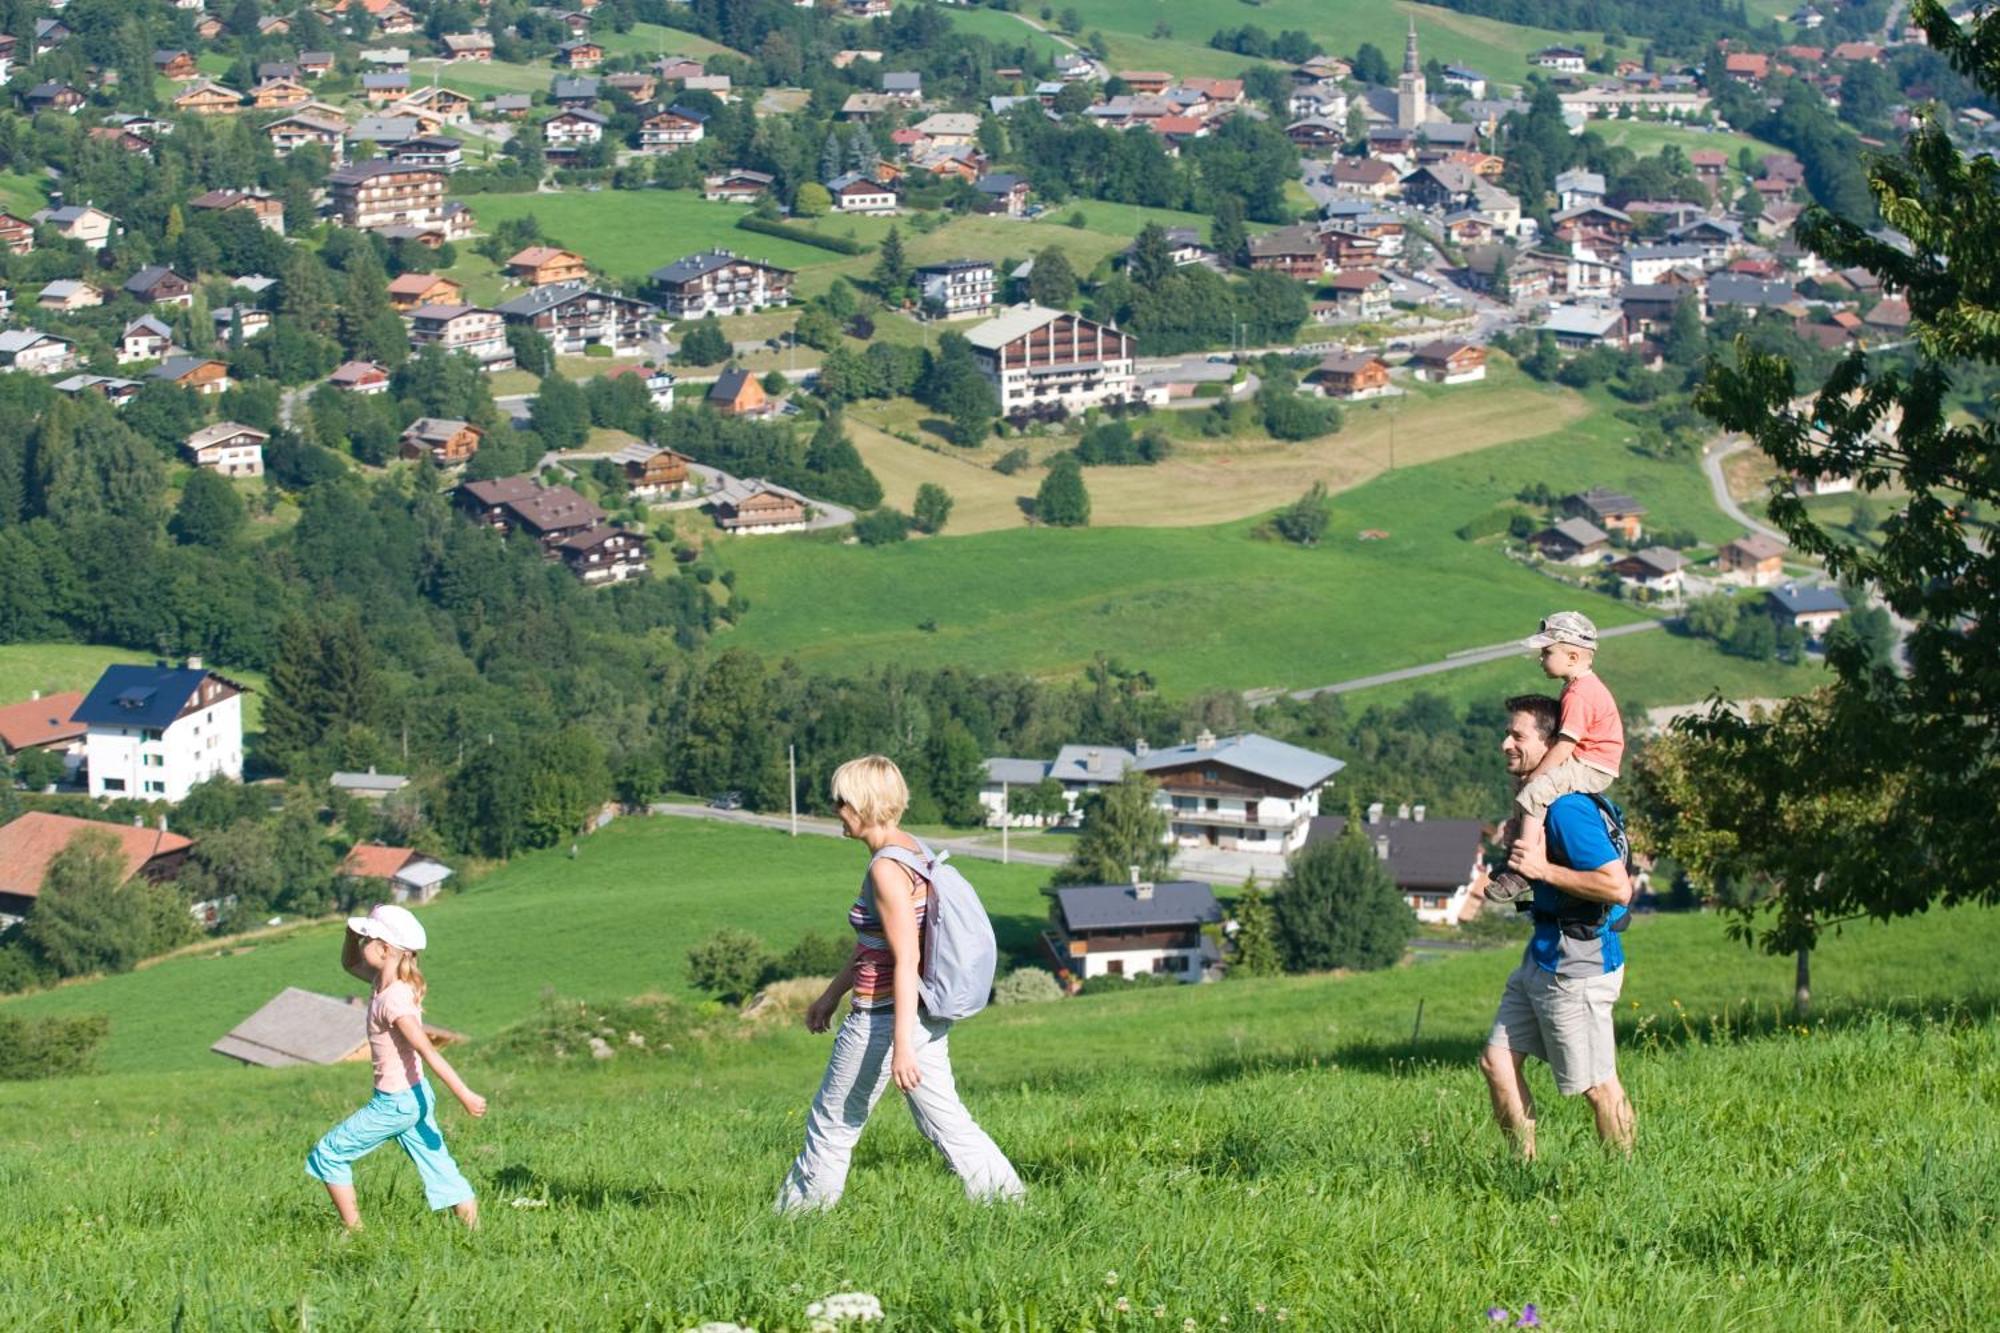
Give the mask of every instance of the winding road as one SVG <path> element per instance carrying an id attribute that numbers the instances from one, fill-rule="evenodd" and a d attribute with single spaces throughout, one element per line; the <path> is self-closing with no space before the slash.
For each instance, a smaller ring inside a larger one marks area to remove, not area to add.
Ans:
<path id="1" fill-rule="evenodd" d="M 1291 692 L 1286 696 L 1298 700 L 1307 700 L 1319 694 L 1339 694 L 1423 677 L 1530 653 L 1521 639 L 1508 642 L 1454 652 L 1443 659 L 1396 670 Z M 1662 620 L 1643 620 L 1638 622 L 1605 628 L 1600 631 L 1600 638 L 1613 638 L 1662 629 L 1667 622 Z"/>
<path id="2" fill-rule="evenodd" d="M 1702 465 L 1717 507 L 1750 532 L 1763 535 L 1787 547 L 1790 543 L 1783 533 L 1751 517 L 1729 493 L 1724 465 L 1728 459 L 1751 448 L 1750 443 L 1740 437 L 1726 438 L 1727 442 L 1714 441 L 1704 450 Z"/>

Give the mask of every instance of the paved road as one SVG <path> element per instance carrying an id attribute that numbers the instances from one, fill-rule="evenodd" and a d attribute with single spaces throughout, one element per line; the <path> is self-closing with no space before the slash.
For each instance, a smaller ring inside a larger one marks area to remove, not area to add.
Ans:
<path id="1" fill-rule="evenodd" d="M 1764 535 L 1784 545 L 1790 545 L 1783 533 L 1751 517 L 1729 493 L 1724 465 L 1726 460 L 1752 447 L 1747 441 L 1737 436 L 1725 443 L 1713 442 L 1704 450 L 1702 465 L 1716 505 L 1727 515 L 1750 532 Z"/>
<path id="2" fill-rule="evenodd" d="M 1291 692 L 1289 697 L 1303 701 L 1320 694 L 1338 694 L 1413 679 L 1516 656 L 1526 656 L 1530 651 L 1517 641 L 1460 651 L 1438 661 L 1322 686 Z M 1645 620 L 1633 623 L 1600 630 L 1600 638 L 1612 638 L 1661 629 L 1666 622 L 1658 620 Z"/>
<path id="3" fill-rule="evenodd" d="M 705 805 L 680 802 L 656 802 L 648 808 L 652 815 L 700 819 L 787 831 L 792 827 L 789 815 L 769 815 L 740 810 L 724 811 Z M 932 848 L 948 851 L 954 856 L 994 861 L 1003 859 L 998 845 L 964 838 L 929 839 Z M 1173 870 L 1177 876 L 1218 885 L 1239 886 L 1244 878 L 1242 869 L 1230 871 L 1212 869 L 1177 858 Z M 804 815 L 798 817 L 798 832 L 803 835 L 839 838 L 843 833 L 837 821 Z M 1057 867 L 1068 859 L 1058 853 L 1011 850 L 1007 858 L 1009 863 Z"/>

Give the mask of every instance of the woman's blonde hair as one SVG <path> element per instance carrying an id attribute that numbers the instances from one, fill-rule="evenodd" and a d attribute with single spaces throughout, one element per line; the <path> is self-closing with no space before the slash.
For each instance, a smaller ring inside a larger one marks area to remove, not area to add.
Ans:
<path id="1" fill-rule="evenodd" d="M 418 953 L 400 950 L 396 966 L 396 980 L 409 985 L 417 1001 L 421 1003 L 426 996 L 427 985 L 418 963 Z"/>
<path id="2" fill-rule="evenodd" d="M 834 770 L 830 784 L 831 796 L 836 803 L 848 805 L 864 826 L 884 826 L 896 824 L 910 804 L 906 781 L 894 761 L 880 754 L 871 754 L 847 761 Z"/>

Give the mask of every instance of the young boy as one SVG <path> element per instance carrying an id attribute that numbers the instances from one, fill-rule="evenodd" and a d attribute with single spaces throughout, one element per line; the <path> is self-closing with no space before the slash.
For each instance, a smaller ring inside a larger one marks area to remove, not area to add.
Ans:
<path id="1" fill-rule="evenodd" d="M 1542 669 L 1551 678 L 1563 680 L 1559 734 L 1541 762 L 1522 782 L 1515 797 L 1516 808 L 1510 823 L 1508 845 L 1523 839 L 1531 846 L 1539 846 L 1544 836 L 1544 817 L 1548 806 L 1562 794 L 1602 794 L 1618 776 L 1624 747 L 1622 720 L 1614 697 L 1592 669 L 1599 638 L 1594 623 L 1580 612 L 1554 612 L 1542 621 L 1539 632 L 1525 641 L 1527 647 L 1539 649 Z M 1494 878 L 1484 892 L 1487 902 L 1510 903 L 1532 892 L 1532 884 L 1510 868 Z"/>

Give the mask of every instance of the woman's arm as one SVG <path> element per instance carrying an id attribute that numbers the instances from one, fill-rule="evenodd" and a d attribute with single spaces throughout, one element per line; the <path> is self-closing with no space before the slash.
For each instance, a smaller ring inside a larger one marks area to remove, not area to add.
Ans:
<path id="1" fill-rule="evenodd" d="M 487 1108 L 486 1099 L 470 1090 L 451 1065 L 436 1048 L 425 1032 L 420 1019 L 413 1015 L 405 1015 L 394 1022 L 395 1029 L 423 1059 L 461 1103 L 469 1114 L 476 1118 L 484 1115 Z"/>
<path id="2" fill-rule="evenodd" d="M 351 930 L 346 931 L 342 950 L 341 965 L 343 970 L 358 979 L 373 984 L 377 978 L 374 970 L 367 965 L 362 956 L 363 940 Z"/>
<path id="3" fill-rule="evenodd" d="M 920 940 L 912 892 L 915 877 L 906 868 L 886 860 L 877 860 L 871 872 L 878 915 L 893 957 L 894 1039 L 891 1071 L 898 1088 L 907 1093 L 917 1088 L 921 1079 L 916 1056 L 920 973 Z"/>
<path id="4" fill-rule="evenodd" d="M 830 1025 L 832 1013 L 842 998 L 853 986 L 856 960 L 851 958 L 848 964 L 833 978 L 824 992 L 806 1008 L 805 1021 L 808 1031 L 814 1033 L 825 1032 Z"/>

